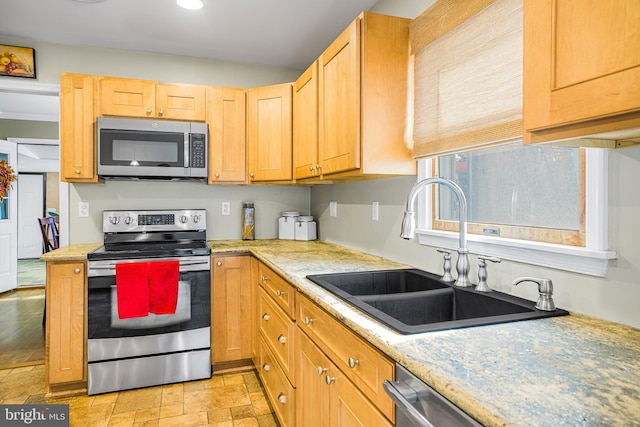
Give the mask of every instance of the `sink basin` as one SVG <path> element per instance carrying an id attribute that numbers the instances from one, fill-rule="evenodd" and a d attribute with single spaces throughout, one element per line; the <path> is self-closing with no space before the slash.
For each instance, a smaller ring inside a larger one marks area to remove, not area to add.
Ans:
<path id="1" fill-rule="evenodd" d="M 567 311 L 558 309 L 551 312 L 536 310 L 534 302 L 495 291 L 488 293 L 476 292 L 474 288 L 460 288 L 439 280 L 439 276 L 417 269 L 390 270 L 308 275 L 308 279 L 398 332 L 404 334 L 408 334 L 535 319 L 557 316 L 568 315 Z"/>

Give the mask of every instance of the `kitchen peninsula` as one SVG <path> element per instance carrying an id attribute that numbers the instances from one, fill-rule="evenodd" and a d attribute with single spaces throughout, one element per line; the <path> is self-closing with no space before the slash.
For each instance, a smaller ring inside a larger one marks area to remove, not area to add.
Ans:
<path id="1" fill-rule="evenodd" d="M 243 241 L 216 241 L 209 241 L 213 256 L 249 255 L 276 273 L 296 290 L 296 302 L 304 298 L 310 300 L 392 360 L 406 367 L 434 389 L 485 426 L 606 425 L 639 425 L 640 420 L 640 330 L 574 313 L 569 316 L 411 335 L 398 335 L 306 279 L 309 274 L 401 268 L 408 266 L 326 242 L 269 240 Z M 84 262 L 86 253 L 99 245 L 72 245 L 42 256 L 51 266 L 59 262 Z"/>

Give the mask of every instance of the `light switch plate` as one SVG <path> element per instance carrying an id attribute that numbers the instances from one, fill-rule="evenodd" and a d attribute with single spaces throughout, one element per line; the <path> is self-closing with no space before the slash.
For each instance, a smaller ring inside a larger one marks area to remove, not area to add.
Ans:
<path id="1" fill-rule="evenodd" d="M 87 202 L 79 202 L 78 207 L 78 216 L 81 217 L 89 217 L 89 203 Z"/>

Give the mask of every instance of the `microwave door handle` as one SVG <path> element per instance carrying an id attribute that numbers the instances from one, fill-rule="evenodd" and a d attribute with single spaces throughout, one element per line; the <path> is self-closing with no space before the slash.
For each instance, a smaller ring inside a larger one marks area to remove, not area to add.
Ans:
<path id="1" fill-rule="evenodd" d="M 184 167 L 187 168 L 189 167 L 190 153 L 190 134 L 185 132 L 184 137 Z"/>

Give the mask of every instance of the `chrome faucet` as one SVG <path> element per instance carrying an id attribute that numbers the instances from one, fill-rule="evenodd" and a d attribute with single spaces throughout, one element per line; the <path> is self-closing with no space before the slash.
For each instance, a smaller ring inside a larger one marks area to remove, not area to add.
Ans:
<path id="1" fill-rule="evenodd" d="M 468 250 L 466 246 L 466 236 L 467 228 L 466 219 L 467 213 L 466 202 L 466 198 L 461 188 L 454 182 L 444 178 L 438 177 L 431 177 L 419 181 L 411 188 L 407 199 L 400 237 L 409 240 L 415 236 L 415 217 L 413 209 L 417 195 L 419 191 L 429 185 L 436 184 L 443 185 L 451 189 L 457 197 L 459 204 L 459 240 L 458 257 L 456 265 L 458 276 L 454 285 L 461 287 L 468 287 L 472 286 L 468 276 L 470 269 L 468 254 Z"/>

